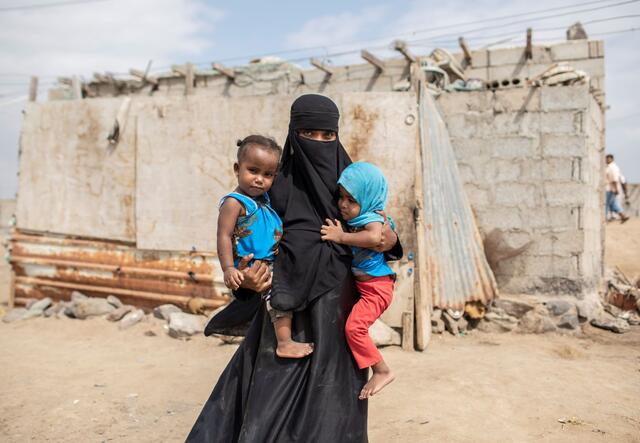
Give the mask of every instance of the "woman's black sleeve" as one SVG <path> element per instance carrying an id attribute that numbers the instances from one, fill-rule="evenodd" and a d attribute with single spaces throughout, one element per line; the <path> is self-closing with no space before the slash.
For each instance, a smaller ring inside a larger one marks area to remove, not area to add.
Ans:
<path id="1" fill-rule="evenodd" d="M 397 240 L 394 246 L 389 250 L 384 253 L 385 259 L 387 261 L 393 261 L 400 260 L 403 256 L 403 248 L 399 237 L 396 232 L 397 238 Z"/>

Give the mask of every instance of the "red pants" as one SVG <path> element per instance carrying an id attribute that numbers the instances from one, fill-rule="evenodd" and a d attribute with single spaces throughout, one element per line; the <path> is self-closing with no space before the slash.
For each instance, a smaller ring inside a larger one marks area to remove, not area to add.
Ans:
<path id="1" fill-rule="evenodd" d="M 354 357 L 360 369 L 367 368 L 381 361 L 382 357 L 369 335 L 368 329 L 381 315 L 388 307 L 392 301 L 394 282 L 393 276 L 384 276 L 382 277 L 375 277 L 367 281 L 356 281 L 356 285 L 360 294 L 360 299 L 354 306 L 347 320 L 345 330 L 347 341 Z"/>

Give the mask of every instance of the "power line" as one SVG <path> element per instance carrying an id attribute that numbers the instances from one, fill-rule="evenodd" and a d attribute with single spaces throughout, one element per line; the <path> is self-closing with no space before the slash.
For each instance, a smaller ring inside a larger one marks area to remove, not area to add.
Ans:
<path id="1" fill-rule="evenodd" d="M 18 6 L 8 7 L 0 7 L 0 12 L 16 11 L 23 10 L 32 10 L 50 8 L 66 6 L 93 3 L 109 1 L 110 0 L 70 0 L 70 1 L 47 3 L 45 4 L 38 4 Z"/>

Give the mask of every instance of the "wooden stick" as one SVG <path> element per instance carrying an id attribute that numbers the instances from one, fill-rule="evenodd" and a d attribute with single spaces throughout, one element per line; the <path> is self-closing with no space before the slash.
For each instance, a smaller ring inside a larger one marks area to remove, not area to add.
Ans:
<path id="1" fill-rule="evenodd" d="M 376 69 L 379 72 L 383 72 L 385 68 L 385 66 L 384 62 L 374 55 L 368 51 L 364 49 L 362 50 L 361 51 L 361 57 L 369 63 L 373 65 Z"/>
<path id="2" fill-rule="evenodd" d="M 8 307 L 11 309 L 13 309 L 15 305 L 15 294 L 16 278 L 15 273 L 12 265 L 9 270 L 10 278 L 9 288 L 9 292 Z"/>
<path id="3" fill-rule="evenodd" d="M 72 81 L 72 86 L 73 94 L 75 99 L 82 99 L 82 85 L 80 80 L 77 76 L 73 76 Z"/>
<path id="4" fill-rule="evenodd" d="M 406 351 L 414 351 L 414 331 L 413 314 L 410 312 L 402 312 L 402 349 Z"/>
<path id="5" fill-rule="evenodd" d="M 532 28 L 527 28 L 526 37 L 526 42 L 525 55 L 526 59 L 532 59 Z"/>
<path id="6" fill-rule="evenodd" d="M 194 68 L 193 64 L 189 63 L 187 63 L 185 67 L 185 95 L 189 95 L 193 94 L 194 84 Z"/>
<path id="7" fill-rule="evenodd" d="M 405 41 L 401 40 L 395 40 L 394 43 L 394 49 L 402 54 L 408 62 L 413 63 L 417 61 L 417 57 L 416 57 L 412 54 L 410 52 Z"/>
<path id="8" fill-rule="evenodd" d="M 29 101 L 34 103 L 37 99 L 38 85 L 38 77 L 33 75 L 30 79 L 29 94 Z"/>
<path id="9" fill-rule="evenodd" d="M 218 72 L 226 77 L 230 80 L 234 80 L 236 75 L 234 70 L 226 67 L 219 63 L 212 63 L 213 70 L 214 69 L 218 71 Z"/>
<path id="10" fill-rule="evenodd" d="M 464 60 L 467 65 L 470 66 L 472 65 L 472 56 L 464 38 L 463 37 L 459 37 L 459 44 L 463 52 L 464 56 Z"/>
<path id="11" fill-rule="evenodd" d="M 147 82 L 157 86 L 158 82 L 157 77 L 151 76 L 142 71 L 137 69 L 131 68 L 128 72 L 133 76 L 137 77 L 146 82 Z"/>
<path id="12" fill-rule="evenodd" d="M 326 65 L 316 58 L 311 58 L 310 61 L 311 65 L 324 72 L 329 76 L 332 76 L 334 72 L 333 69 Z"/>
<path id="13" fill-rule="evenodd" d="M 416 340 L 416 348 L 421 351 L 428 346 L 431 336 L 431 317 L 432 293 L 429 282 L 429 266 L 427 257 L 426 232 L 424 217 L 424 195 L 423 170 L 424 164 L 422 143 L 425 129 L 426 119 L 422 111 L 424 107 L 422 103 L 425 98 L 424 85 L 421 81 L 418 87 L 418 97 L 419 103 L 418 122 L 416 134 L 415 190 L 415 202 L 416 206 L 414 211 L 417 249 L 415 267 L 416 290 L 414 295 L 415 307 Z"/>

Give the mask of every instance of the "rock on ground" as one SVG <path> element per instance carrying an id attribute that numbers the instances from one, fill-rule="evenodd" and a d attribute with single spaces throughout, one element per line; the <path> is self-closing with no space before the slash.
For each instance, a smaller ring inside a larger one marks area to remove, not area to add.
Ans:
<path id="1" fill-rule="evenodd" d="M 591 325 L 598 328 L 608 330 L 617 333 L 625 333 L 629 331 L 630 327 L 627 321 L 623 319 L 614 317 L 608 313 L 603 313 L 600 317 L 592 319 L 590 322 Z"/>
<path id="2" fill-rule="evenodd" d="M 569 311 L 572 307 L 572 303 L 564 300 L 548 300 L 543 303 L 547 308 L 552 315 L 558 316 L 563 314 Z"/>
<path id="3" fill-rule="evenodd" d="M 541 333 L 552 332 L 556 330 L 556 326 L 553 320 L 548 316 L 548 310 L 541 306 L 538 306 L 525 314 L 520 321 L 519 328 L 519 332 L 541 334 Z"/>
<path id="4" fill-rule="evenodd" d="M 105 299 L 116 308 L 119 308 L 123 306 L 123 304 L 118 297 L 114 296 L 115 295 L 110 295 Z"/>
<path id="5" fill-rule="evenodd" d="M 107 320 L 112 321 L 117 321 L 121 320 L 124 316 L 135 309 L 133 306 L 129 305 L 124 305 L 118 308 L 117 308 L 113 311 L 107 315 Z"/>
<path id="6" fill-rule="evenodd" d="M 153 309 L 153 315 L 157 318 L 165 320 L 169 320 L 171 314 L 175 312 L 176 313 L 182 313 L 183 311 L 178 307 L 172 304 L 163 304 Z"/>
<path id="7" fill-rule="evenodd" d="M 512 300 L 508 299 L 495 299 L 492 303 L 495 308 L 502 309 L 506 314 L 519 319 L 523 317 L 526 313 L 530 311 L 534 308 L 532 305 L 519 301 Z"/>
<path id="8" fill-rule="evenodd" d="M 52 299 L 48 297 L 35 301 L 28 309 L 31 310 L 44 312 L 52 303 Z"/>
<path id="9" fill-rule="evenodd" d="M 506 332 L 514 330 L 518 324 L 518 320 L 515 316 L 508 315 L 503 309 L 495 308 L 488 312 L 485 316 L 478 324 L 477 329 L 484 332 Z"/>
<path id="10" fill-rule="evenodd" d="M 176 338 L 184 338 L 199 333 L 203 332 L 206 319 L 206 317 L 198 315 L 189 314 L 182 312 L 172 312 L 169 316 L 169 328 L 168 332 L 171 337 Z"/>
<path id="11" fill-rule="evenodd" d="M 119 323 L 119 329 L 126 329 L 141 321 L 145 315 L 143 309 L 136 309 L 126 314 Z"/>
<path id="12" fill-rule="evenodd" d="M 21 320 L 25 314 L 26 314 L 27 310 L 26 308 L 14 308 L 5 315 L 2 320 L 5 323 L 9 323 L 13 322 L 17 320 Z"/>
<path id="13" fill-rule="evenodd" d="M 91 298 L 87 297 L 86 299 L 75 299 L 70 308 L 72 314 L 75 318 L 82 319 L 93 316 L 98 316 L 107 314 L 115 310 L 115 307 L 104 298 L 92 297 Z"/>
<path id="14" fill-rule="evenodd" d="M 373 323 L 369 329 L 369 334 L 377 346 L 400 345 L 401 343 L 401 335 L 396 331 L 378 319 Z"/>

